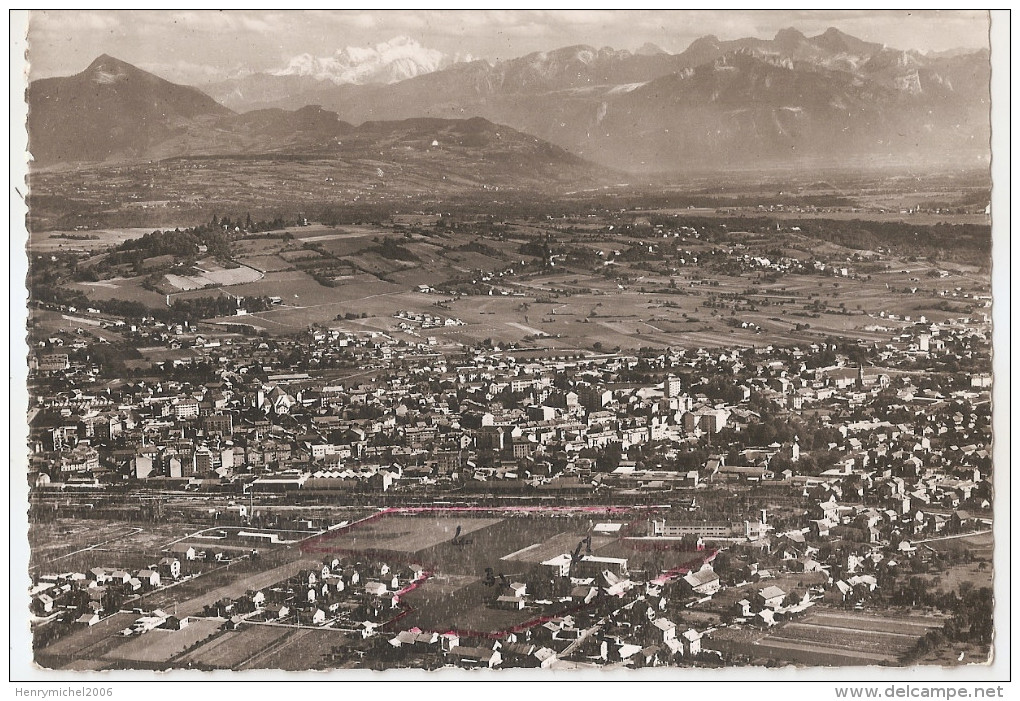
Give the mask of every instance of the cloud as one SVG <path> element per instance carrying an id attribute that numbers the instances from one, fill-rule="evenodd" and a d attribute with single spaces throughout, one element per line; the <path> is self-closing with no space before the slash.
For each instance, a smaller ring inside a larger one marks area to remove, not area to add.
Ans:
<path id="1" fill-rule="evenodd" d="M 363 29 L 369 29 L 377 27 L 377 21 L 375 17 L 366 13 L 361 13 L 349 18 L 348 21 L 351 25 Z"/>
<path id="2" fill-rule="evenodd" d="M 30 12 L 29 17 L 29 35 L 65 35 L 71 32 L 89 31 L 94 32 L 106 32 L 119 29 L 123 26 L 122 17 L 115 14 L 89 11 L 57 11 L 42 10 Z"/>
<path id="3" fill-rule="evenodd" d="M 185 12 L 175 12 L 170 15 L 170 22 L 184 27 L 189 31 L 210 33 L 237 32 L 260 34 L 271 34 L 279 29 L 279 17 L 265 16 L 243 12 L 217 11 L 187 11 Z"/>

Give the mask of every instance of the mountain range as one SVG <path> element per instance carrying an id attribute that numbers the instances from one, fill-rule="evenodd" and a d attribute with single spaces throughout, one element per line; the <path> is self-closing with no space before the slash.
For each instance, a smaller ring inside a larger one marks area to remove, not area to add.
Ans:
<path id="1" fill-rule="evenodd" d="M 750 38 L 726 41 L 704 36 L 676 55 L 648 43 L 634 52 L 580 45 L 497 62 L 452 60 L 403 39 L 359 51 L 345 49 L 328 58 L 298 57 L 285 68 L 193 88 L 174 85 L 105 55 L 77 76 L 36 81 L 28 87 L 30 147 L 38 164 L 205 153 L 251 153 L 287 150 L 329 152 L 331 143 L 357 130 L 352 124 L 425 118 L 451 120 L 482 118 L 533 146 L 549 141 L 538 150 L 558 159 L 571 155 L 613 170 L 679 172 L 856 161 L 956 164 L 988 152 L 990 71 L 988 51 L 929 54 L 892 49 L 832 29 L 813 37 L 787 28 L 771 39 Z"/>

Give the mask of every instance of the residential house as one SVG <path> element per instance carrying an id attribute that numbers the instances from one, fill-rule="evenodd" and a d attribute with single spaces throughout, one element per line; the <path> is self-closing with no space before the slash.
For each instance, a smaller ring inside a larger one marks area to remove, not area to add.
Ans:
<path id="1" fill-rule="evenodd" d="M 762 604 L 766 607 L 774 610 L 781 607 L 786 596 L 786 592 L 774 585 L 770 585 L 760 590 L 757 595 Z"/>
<path id="2" fill-rule="evenodd" d="M 145 569 L 139 571 L 136 575 L 136 577 L 144 587 L 153 588 L 160 586 L 161 580 L 160 573 L 153 569 Z"/>
<path id="3" fill-rule="evenodd" d="M 667 640 L 676 639 L 676 624 L 666 618 L 658 618 L 652 621 L 652 625 L 658 630 L 663 642 Z"/>
<path id="4" fill-rule="evenodd" d="M 171 552 L 182 557 L 186 560 L 192 561 L 197 559 L 197 551 L 194 547 L 184 543 L 175 543 L 171 548 Z"/>
<path id="5" fill-rule="evenodd" d="M 474 647 L 458 646 L 451 649 L 448 654 L 456 664 L 466 667 L 483 667 L 494 668 L 498 666 L 502 663 L 502 654 L 497 650 L 484 647 Z"/>
<path id="6" fill-rule="evenodd" d="M 683 577 L 683 581 L 695 593 L 702 596 L 710 596 L 720 590 L 720 579 L 710 564 L 706 563 L 699 570 L 690 572 Z"/>
<path id="7" fill-rule="evenodd" d="M 702 641 L 703 633 L 693 629 L 687 629 L 681 636 L 684 654 L 686 656 L 692 656 L 700 654 L 702 650 Z"/>
<path id="8" fill-rule="evenodd" d="M 179 559 L 175 557 L 164 557 L 159 562 L 157 567 L 161 576 L 176 579 L 181 576 L 181 563 Z"/>

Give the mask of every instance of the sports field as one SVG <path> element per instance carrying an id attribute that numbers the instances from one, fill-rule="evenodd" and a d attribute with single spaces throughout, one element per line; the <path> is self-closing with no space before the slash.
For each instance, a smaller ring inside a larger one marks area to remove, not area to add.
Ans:
<path id="1" fill-rule="evenodd" d="M 453 539 L 459 526 L 462 537 L 500 522 L 500 518 L 468 517 L 438 516 L 389 516 L 363 522 L 332 537 L 328 535 L 317 543 L 329 542 L 330 547 L 351 550 L 384 550 L 402 553 L 413 554 Z"/>

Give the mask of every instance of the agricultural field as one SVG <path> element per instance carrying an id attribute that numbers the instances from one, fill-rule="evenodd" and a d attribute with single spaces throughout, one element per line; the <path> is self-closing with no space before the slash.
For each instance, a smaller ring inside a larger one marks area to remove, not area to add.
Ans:
<path id="1" fill-rule="evenodd" d="M 934 618 L 885 616 L 881 617 L 844 615 L 826 612 L 812 613 L 805 617 L 784 625 L 771 632 L 757 643 L 767 656 L 798 661 L 798 656 L 822 654 L 837 659 L 848 657 L 859 659 L 861 664 L 897 664 L 901 655 L 913 647 L 919 638 L 930 630 L 940 628 L 944 621 Z"/>
<path id="2" fill-rule="evenodd" d="M 937 617 L 912 615 L 862 616 L 814 606 L 807 615 L 768 631 L 743 628 L 726 628 L 714 634 L 709 645 L 713 649 L 717 649 L 748 657 L 753 661 L 774 660 L 790 664 L 836 666 L 899 665 L 900 656 L 912 648 L 921 637 L 930 630 L 941 628 L 943 620 Z"/>
<path id="3" fill-rule="evenodd" d="M 119 612 L 100 621 L 92 626 L 83 626 L 42 649 L 36 651 L 36 660 L 45 667 L 59 667 L 70 662 L 74 659 L 93 659 L 102 658 L 107 652 L 124 643 L 126 639 L 119 634 L 121 630 L 132 625 L 138 618 L 138 614 Z"/>
<path id="4" fill-rule="evenodd" d="M 992 587 L 994 574 L 988 563 L 982 561 L 966 564 L 950 565 L 937 575 L 922 575 L 934 589 L 944 593 L 960 591 L 960 586 L 965 583 L 976 588 L 987 587 Z"/>
<path id="5" fill-rule="evenodd" d="M 138 238 L 152 231 L 152 228 L 106 228 L 100 229 L 73 231 L 60 230 L 31 232 L 28 242 L 28 250 L 33 253 L 72 252 L 84 251 L 89 252 L 104 249 L 134 238 Z"/>
<path id="6" fill-rule="evenodd" d="M 187 626 L 179 630 L 156 629 L 141 635 L 126 638 L 124 643 L 106 652 L 104 657 L 122 663 L 129 668 L 133 668 L 149 666 L 165 668 L 168 662 L 186 650 L 215 634 L 225 624 L 221 619 L 197 618 L 189 621 Z"/>
<path id="7" fill-rule="evenodd" d="M 268 273 L 261 280 L 235 286 L 231 289 L 231 293 L 243 296 L 280 296 L 290 304 L 300 304 L 294 300 L 305 299 L 322 301 L 324 288 L 307 274 L 298 270 L 286 270 Z M 193 293 L 189 295 L 178 295 L 183 299 L 193 296 L 205 296 L 209 293 Z"/>
<path id="8" fill-rule="evenodd" d="M 486 566 L 498 570 L 507 568 L 502 557 L 562 534 L 569 534 L 566 539 L 574 541 L 571 550 L 584 535 L 586 520 L 577 517 L 555 518 L 541 515 L 507 518 L 500 515 L 484 516 L 453 511 L 437 511 L 427 514 L 404 515 L 391 513 L 332 532 L 305 542 L 301 547 L 305 552 L 326 555 L 333 553 L 370 553 L 378 557 L 389 556 L 404 562 L 417 562 L 445 574 L 465 574 L 480 578 Z M 460 543 L 452 543 L 457 526 L 461 527 Z"/>
<path id="9" fill-rule="evenodd" d="M 446 587 L 432 587 L 430 582 L 403 597 L 402 601 L 409 609 L 409 613 L 400 620 L 400 628 L 416 626 L 424 630 L 456 630 L 465 633 L 477 632 L 483 634 L 490 634 L 520 626 L 539 617 L 540 613 L 534 610 L 508 611 L 489 607 L 485 602 L 493 596 L 493 589 L 485 585 L 482 581 L 475 579 L 458 588 L 451 588 L 449 580 Z M 513 572 L 508 575 L 512 580 Z M 462 581 L 467 578 L 456 578 Z"/>
<path id="10" fill-rule="evenodd" d="M 272 648 L 275 642 L 287 636 L 291 632 L 290 628 L 279 626 L 257 625 L 247 625 L 237 630 L 227 631 L 182 656 L 176 661 L 176 665 L 182 667 L 196 667 L 200 669 L 237 669 L 253 658 Z"/>
<path id="11" fill-rule="evenodd" d="M 84 519 L 59 519 L 52 522 L 32 523 L 29 532 L 29 542 L 31 549 L 30 572 L 45 573 L 75 571 L 84 572 L 93 567 L 102 566 L 139 569 L 158 561 L 164 555 L 163 551 L 183 533 L 200 527 L 178 523 L 137 525 L 133 523 Z"/>
<path id="12" fill-rule="evenodd" d="M 941 552 L 960 550 L 964 550 L 970 553 L 975 560 L 982 560 L 991 561 L 994 550 L 994 533 L 990 531 L 962 537 L 937 539 L 925 542 L 925 546 L 930 547 Z"/>
<path id="13" fill-rule="evenodd" d="M 941 627 L 944 621 L 938 618 L 897 614 L 889 616 L 864 615 L 857 611 L 852 614 L 815 607 L 804 617 L 798 620 L 802 624 L 852 630 L 862 630 L 901 635 L 922 635 L 929 630 Z"/>
<path id="14" fill-rule="evenodd" d="M 858 208 L 827 208 L 822 212 L 796 211 L 787 212 L 771 211 L 767 216 L 782 221 L 819 219 L 849 221 L 857 221 L 865 218 L 870 221 L 889 222 L 907 222 L 919 225 L 930 225 L 942 223 L 948 220 L 954 223 L 987 224 L 989 219 L 988 215 L 979 213 L 963 214 L 936 214 L 920 213 L 906 214 L 899 211 L 901 207 L 915 206 L 919 198 L 916 194 L 909 198 L 895 196 L 881 197 L 869 196 L 861 199 L 867 201 L 870 207 L 889 207 L 892 211 L 870 209 L 865 212 Z M 760 215 L 760 210 L 756 207 L 727 207 L 723 209 L 702 207 L 677 210 L 658 209 L 649 211 L 657 213 L 682 214 L 694 214 L 707 217 L 727 217 L 743 215 L 751 216 Z M 944 198 L 946 193 L 929 193 L 938 197 Z"/>
<path id="15" fill-rule="evenodd" d="M 286 228 L 284 232 L 292 236 L 301 243 L 315 243 L 328 241 L 347 240 L 356 242 L 354 250 L 359 250 L 365 241 L 370 242 L 373 237 L 393 234 L 392 229 L 387 227 L 372 225 L 353 225 L 331 226 L 316 223 L 312 223 L 307 226 Z"/>
<path id="16" fill-rule="evenodd" d="M 945 263 L 852 249 L 795 232 L 770 233 L 731 231 L 709 241 L 699 237 L 666 238 L 649 230 L 642 236 L 619 236 L 607 222 L 621 220 L 610 216 L 547 221 L 522 219 L 504 223 L 499 235 L 483 234 L 469 221 L 409 230 L 395 220 L 372 224 L 331 226 L 316 224 L 235 240 L 234 259 L 246 267 L 191 275 L 169 277 L 174 300 L 210 295 L 207 284 L 229 285 L 232 295 L 279 297 L 283 302 L 264 312 L 213 319 L 213 323 L 241 323 L 272 333 L 289 333 L 316 324 L 331 325 L 348 314 L 358 317 L 351 325 L 412 342 L 422 336 L 399 331 L 394 315 L 399 310 L 429 312 L 462 320 L 465 325 L 428 330 L 440 341 L 473 344 L 487 340 L 561 352 L 670 347 L 755 347 L 847 336 L 877 342 L 922 316 L 934 322 L 982 308 L 988 289 L 987 269 L 967 262 Z M 165 304 L 165 296 L 142 288 L 142 276 L 70 284 L 94 300 L 126 299 L 157 307 Z M 778 252 L 806 263 L 821 259 L 832 269 L 847 267 L 845 276 L 809 274 L 802 270 L 777 273 L 753 265 L 754 256 L 775 256 Z M 419 284 L 471 294 L 417 292 Z M 647 227 L 650 213 L 623 219 Z M 540 246 L 549 246 L 550 261 L 538 255 Z"/>
<path id="17" fill-rule="evenodd" d="M 279 272 L 294 269 L 293 264 L 281 255 L 273 254 L 245 254 L 237 256 L 237 260 L 245 265 L 265 273 Z"/>
<path id="18" fill-rule="evenodd" d="M 231 287 L 231 293 L 243 296 L 280 296 L 283 302 L 267 311 L 250 314 L 244 317 L 231 316 L 211 319 L 211 323 L 245 324 L 275 332 L 290 332 L 304 328 L 313 323 L 329 324 L 345 313 L 367 313 L 371 316 L 378 315 L 388 320 L 387 325 L 396 325 L 390 317 L 397 310 L 403 308 L 399 303 L 384 301 L 385 297 L 412 294 L 405 288 L 365 274 L 357 274 L 337 282 L 335 287 L 325 287 L 314 280 L 309 274 L 299 270 L 269 272 L 261 281 Z M 208 292 L 197 291 L 174 296 L 182 298 L 190 296 L 206 296 Z"/>
<path id="19" fill-rule="evenodd" d="M 882 661 L 895 662 L 898 657 L 912 647 L 917 638 L 909 633 L 892 633 L 863 628 L 850 629 L 841 626 L 838 630 L 831 627 L 797 622 L 792 622 L 783 626 L 781 630 L 772 633 L 758 644 L 770 646 L 774 645 L 799 644 L 817 648 L 827 648 L 839 651 L 852 651 L 874 656 Z"/>
<path id="20" fill-rule="evenodd" d="M 90 300 L 102 301 L 113 300 L 139 302 L 150 307 L 165 307 L 166 303 L 165 296 L 160 293 L 143 287 L 144 276 L 138 276 L 127 278 L 114 278 L 97 282 L 71 282 L 67 284 L 71 289 L 80 291 Z M 207 297 L 210 293 L 204 292 Z"/>
<path id="21" fill-rule="evenodd" d="M 120 612 L 102 620 L 94 626 L 84 626 L 36 652 L 38 661 L 45 666 L 66 669 L 83 669 L 79 665 L 84 661 L 89 669 L 108 668 L 135 668 L 142 667 L 161 668 L 187 666 L 172 660 L 217 633 L 225 623 L 221 619 L 192 618 L 187 626 L 179 630 L 155 629 L 141 635 L 123 636 L 120 631 L 131 626 L 139 617 L 138 613 Z"/>
<path id="22" fill-rule="evenodd" d="M 232 669 L 240 670 L 257 669 L 278 669 L 290 671 L 333 668 L 335 665 L 327 663 L 326 658 L 337 648 L 346 648 L 352 644 L 350 636 L 342 631 L 326 629 L 303 629 L 285 629 L 286 635 L 275 639 L 261 649 L 254 650 L 254 654 Z M 244 640 L 245 649 L 252 650 L 250 645 Z M 250 628 L 259 626 L 245 626 L 245 632 Z"/>

